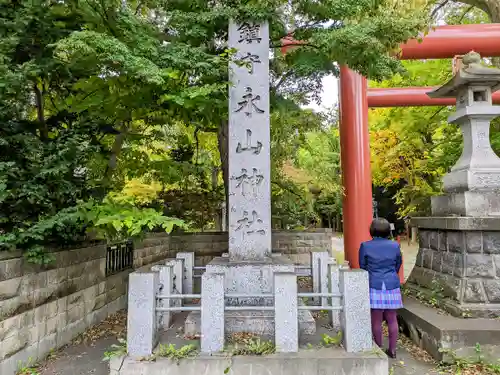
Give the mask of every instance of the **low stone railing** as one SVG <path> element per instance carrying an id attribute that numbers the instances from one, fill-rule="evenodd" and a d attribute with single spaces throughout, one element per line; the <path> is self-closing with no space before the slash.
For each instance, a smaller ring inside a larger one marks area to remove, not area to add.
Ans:
<path id="1" fill-rule="evenodd" d="M 328 252 L 312 252 L 311 257 L 311 267 L 298 266 L 301 274 L 312 274 L 314 288 L 312 293 L 298 293 L 297 281 L 298 273 L 294 265 L 274 273 L 274 290 L 268 294 L 244 294 L 226 293 L 224 286 L 224 274 L 209 272 L 202 273 L 201 294 L 193 294 L 194 271 L 200 268 L 194 266 L 194 258 L 192 253 L 179 253 L 177 259 L 167 261 L 165 265 L 155 266 L 152 272 L 141 273 L 137 272 L 131 274 L 129 280 L 128 319 L 127 344 L 129 355 L 133 357 L 146 357 L 152 354 L 158 342 L 159 331 L 170 327 L 172 314 L 183 311 L 201 311 L 201 351 L 205 353 L 213 353 L 222 351 L 224 347 L 225 319 L 225 311 L 274 311 L 275 319 L 275 343 L 277 352 L 298 352 L 298 315 L 300 310 L 324 310 L 329 312 L 330 323 L 335 327 L 340 327 L 346 352 L 358 352 L 372 349 L 372 335 L 371 331 L 368 274 L 361 270 L 351 270 L 347 267 L 337 265 L 335 260 L 329 257 Z M 261 306 L 228 306 L 225 301 L 230 298 L 263 298 L 274 301 L 271 305 Z M 200 306 L 184 306 L 185 299 L 201 299 Z M 299 304 L 299 299 L 308 298 L 315 299 L 316 305 Z"/>

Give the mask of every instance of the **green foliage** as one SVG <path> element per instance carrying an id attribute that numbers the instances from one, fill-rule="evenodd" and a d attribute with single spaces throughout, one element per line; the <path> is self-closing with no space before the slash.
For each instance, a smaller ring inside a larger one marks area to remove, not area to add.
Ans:
<path id="1" fill-rule="evenodd" d="M 338 346 L 341 344 L 342 340 L 342 332 L 340 331 L 334 336 L 333 337 L 327 334 L 323 334 L 321 335 L 322 345 L 326 347 Z"/>
<path id="2" fill-rule="evenodd" d="M 93 148 L 85 136 L 62 131 L 57 142 L 44 142 L 33 136 L 23 125 L 12 122 L 6 122 L 0 129 L 2 147 L 0 153 L 0 232 L 3 237 L 1 241 L 4 246 L 11 242 L 10 237 L 15 233 L 19 233 L 21 237 L 17 239 L 18 244 L 29 244 L 29 237 L 35 237 L 41 241 L 41 236 L 48 235 L 63 244 L 70 244 L 78 239 L 78 231 L 66 226 L 66 220 L 56 213 L 68 206 L 75 205 L 77 200 L 87 198 L 90 192 L 91 186 L 86 185 L 85 176 L 79 173 L 86 163 Z M 44 224 L 37 224 L 39 219 L 45 220 Z M 48 222 L 46 217 L 56 215 Z"/>
<path id="3" fill-rule="evenodd" d="M 89 223 L 93 229 L 97 231 L 98 236 L 109 241 L 117 241 L 140 237 L 145 234 L 146 230 L 152 231 L 160 228 L 169 234 L 173 230 L 174 226 L 183 227 L 185 226 L 182 220 L 167 217 L 153 208 L 141 208 L 136 206 L 133 198 L 119 199 L 114 199 L 113 196 L 106 197 L 102 204 L 86 204 L 80 207 L 80 212 L 85 222 Z"/>
<path id="4" fill-rule="evenodd" d="M 153 208 L 138 208 L 132 198 L 117 200 L 107 196 L 100 205 L 91 200 L 87 202 L 80 202 L 75 206 L 62 209 L 54 215 L 48 215 L 25 229 L 13 232 L 0 236 L 3 247 L 26 249 L 25 257 L 33 263 L 46 264 L 52 261 L 53 257 L 47 253 L 44 246 L 53 233 L 67 230 L 67 228 L 86 228 L 94 233 L 98 239 L 104 239 L 110 242 L 141 237 L 148 231 L 161 229 L 169 233 L 175 226 L 184 227 L 185 223 L 181 220 L 167 217 Z"/>
<path id="5" fill-rule="evenodd" d="M 337 118 L 335 110 L 328 116 L 322 115 L 317 119 L 322 123 L 316 128 L 310 127 L 310 131 L 306 131 L 295 137 L 295 142 L 294 148 L 286 153 L 286 162 L 281 163 L 282 174 L 274 171 L 273 180 L 273 220 L 283 228 L 303 228 L 313 224 L 321 223 L 331 228 L 336 221 L 340 221 L 342 190 L 341 185 L 339 136 L 336 124 Z"/>
<path id="6" fill-rule="evenodd" d="M 341 214 L 341 205 L 343 192 L 341 182 L 340 159 L 340 146 L 338 128 L 332 124 L 328 129 L 318 132 L 307 134 L 306 141 L 304 145 L 299 149 L 297 160 L 297 165 L 307 172 L 312 178 L 312 184 L 319 192 L 315 201 L 315 210 L 331 222 L 332 218 Z"/>
<path id="7" fill-rule="evenodd" d="M 236 356 L 252 355 L 256 356 L 260 356 L 274 354 L 276 350 L 275 345 L 270 341 L 263 341 L 259 339 L 250 338 L 243 340 L 242 344 L 236 342 L 234 349 L 231 350 L 231 355 Z"/>
<path id="8" fill-rule="evenodd" d="M 377 81 L 401 70 L 401 64 L 387 52 L 414 35 L 423 26 L 421 13 L 388 1 L 333 0 L 322 4 L 312 0 L 302 0 L 293 4 L 280 0 L 216 3 L 195 1 L 171 2 L 154 1 L 125 3 L 120 0 L 78 1 L 19 0 L 0 2 L 0 194 L 0 249 L 21 248 L 31 261 L 44 264 L 51 260 L 46 248 L 71 246 L 89 239 L 89 232 L 112 241 L 141 235 L 150 230 L 171 230 L 186 223 L 197 229 L 214 228 L 223 195 L 223 180 L 213 171 L 227 171 L 227 159 L 218 148 L 225 142 L 219 131 L 227 122 L 227 96 L 228 64 L 237 51 L 227 50 L 225 43 L 229 19 L 270 20 L 273 55 L 271 66 L 273 215 L 294 228 L 338 211 L 338 193 L 335 174 L 331 180 L 319 179 L 326 171 L 315 168 L 313 177 L 324 193 L 317 200 L 308 188 L 285 177 L 282 166 L 296 159 L 297 150 L 309 142 L 304 135 L 323 127 L 323 118 L 300 106 L 318 98 L 322 78 L 328 74 L 338 74 L 338 66 L 332 62 L 347 63 Z M 285 55 L 280 53 L 281 40 L 290 31 L 303 44 Z M 327 159 L 336 167 L 334 148 Z M 319 161 L 319 154 L 309 159 Z"/>
<path id="9" fill-rule="evenodd" d="M 370 126 L 372 141 L 372 173 L 375 185 L 385 187 L 397 187 L 397 192 L 394 198 L 400 208 L 398 213 L 401 217 L 430 214 L 430 196 L 441 194 L 443 175 L 449 171 L 459 158 L 462 148 L 462 136 L 459 128 L 446 122 L 453 108 L 449 107 L 411 107 L 409 108 L 375 109 L 370 111 Z M 376 84 L 372 82 L 372 86 L 380 87 L 437 86 L 444 84 L 452 77 L 451 60 L 436 60 L 404 62 L 407 73 L 396 75 L 390 80 Z M 454 4 L 445 14 L 446 21 L 451 24 L 464 21 L 462 15 L 467 8 Z M 491 139 L 494 150 L 498 153 L 500 149 L 500 133 L 495 123 L 491 130 Z M 475 9 L 467 13 L 469 23 L 476 23 L 484 20 L 484 15 Z"/>
<path id="10" fill-rule="evenodd" d="M 214 55 L 220 55 L 234 52 L 224 50 L 224 45 L 215 41 L 227 39 L 228 20 L 248 18 L 256 20 L 270 19 L 271 43 L 273 54 L 270 65 L 271 83 L 271 120 L 273 203 L 273 221 L 280 227 L 292 227 L 318 220 L 307 190 L 286 178 L 282 171 L 283 164 L 294 158 L 295 150 L 303 141 L 303 134 L 319 128 L 319 117 L 299 107 L 318 99 L 321 91 L 322 78 L 330 74 L 338 75 L 338 65 L 332 62 L 346 63 L 374 79 L 382 79 L 401 69 L 400 61 L 388 54 L 401 42 L 417 34 L 424 24 L 421 12 L 389 1 L 347 1 L 335 0 L 320 4 L 316 1 L 306 0 L 291 3 L 280 0 L 247 2 L 221 2 L 216 5 L 195 1 L 171 3 L 165 9 L 169 21 L 166 27 L 168 40 L 171 44 L 184 43 L 194 46 L 205 46 L 204 52 Z M 204 132 L 218 132 L 218 142 L 222 150 L 227 142 L 227 97 L 225 89 L 212 92 L 206 104 L 200 101 L 184 119 L 185 123 L 191 125 Z M 227 80 L 227 70 L 219 65 L 200 77 L 200 81 L 208 84 Z M 289 34 L 300 43 L 283 55 L 280 50 L 282 38 Z M 220 162 L 226 189 L 229 180 L 227 154 L 221 151 Z M 203 64 L 196 52 L 189 52 L 189 64 Z"/>
<path id="11" fill-rule="evenodd" d="M 18 369 L 16 373 L 16 375 L 40 375 L 39 369 L 39 365 L 36 362 L 31 356 L 26 363 L 21 361 L 18 361 Z"/>
<path id="12" fill-rule="evenodd" d="M 104 353 L 103 361 L 110 361 L 112 358 L 120 356 L 125 356 L 127 353 L 127 343 L 125 339 L 119 338 L 118 339 L 119 344 L 112 344 L 108 350 Z"/>
<path id="13" fill-rule="evenodd" d="M 57 235 L 58 232 L 69 234 L 76 232 L 79 228 L 83 228 L 83 223 L 79 210 L 75 207 L 71 207 L 62 209 L 53 215 L 46 215 L 32 225 L 24 228 L 17 228 L 11 232 L 0 235 L 0 243 L 4 249 L 18 249 L 25 250 L 25 256 L 30 262 L 42 265 L 50 263 L 54 258 L 46 252 L 46 246 L 52 245 L 54 238 L 61 238 L 61 235 Z M 59 241 L 58 246 L 62 245 Z"/>
<path id="14" fill-rule="evenodd" d="M 431 292 L 429 300 L 429 304 L 434 307 L 439 307 L 441 303 L 444 298 L 444 294 L 443 293 L 444 289 L 442 284 L 443 283 L 436 279 L 433 279 L 431 283 Z"/>
<path id="15" fill-rule="evenodd" d="M 169 358 L 169 359 L 178 363 L 183 359 L 192 358 L 197 355 L 197 350 L 195 346 L 191 344 L 185 345 L 179 348 L 177 348 L 175 344 L 160 344 L 156 353 L 157 356 L 164 357 Z"/>
<path id="16" fill-rule="evenodd" d="M 445 373 L 454 374 L 482 374 L 487 375 L 500 374 L 500 361 L 493 362 L 486 359 L 482 349 L 479 343 L 476 343 L 475 348 L 475 354 L 468 358 L 464 358 L 457 355 L 453 350 L 443 349 L 439 351 L 443 353 L 448 357 L 446 363 L 441 363 L 439 367 L 440 373 L 447 374 Z"/>
<path id="17" fill-rule="evenodd" d="M 446 119 L 452 108 L 415 107 L 411 108 L 377 109 L 370 112 L 370 122 L 372 141 L 372 172 L 375 184 L 379 186 L 402 186 L 396 193 L 395 200 L 400 208 L 399 213 L 401 217 L 417 214 L 425 214 L 429 212 L 430 206 L 430 196 L 440 193 L 441 185 L 441 178 L 458 159 L 461 148 L 461 136 L 460 131 L 456 126 L 449 124 Z M 385 83 L 381 86 L 434 86 L 446 82 L 451 76 L 451 63 L 448 59 L 424 62 L 409 62 L 404 64 L 408 67 L 408 73 L 404 76 L 398 76 L 393 81 Z"/>

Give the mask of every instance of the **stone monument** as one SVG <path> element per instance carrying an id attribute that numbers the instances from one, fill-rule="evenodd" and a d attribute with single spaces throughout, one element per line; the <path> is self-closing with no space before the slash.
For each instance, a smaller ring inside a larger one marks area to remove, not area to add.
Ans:
<path id="1" fill-rule="evenodd" d="M 415 267 L 410 276 L 408 285 L 423 292 L 439 294 L 439 298 L 444 297 L 444 308 L 453 314 L 459 316 L 500 316 L 500 159 L 492 150 L 489 137 L 490 121 L 500 115 L 500 106 L 492 106 L 492 93 L 500 88 L 500 69 L 482 66 L 480 56 L 474 51 L 463 57 L 463 65 L 448 83 L 428 94 L 432 98 L 456 98 L 456 112 L 449 117 L 448 121 L 461 127 L 464 142 L 461 156 L 453 168 L 443 177 L 444 195 L 432 198 L 432 216 L 412 219 L 413 224 L 419 228 L 420 236 L 419 251 Z"/>
<path id="2" fill-rule="evenodd" d="M 229 48 L 237 51 L 234 59 L 229 68 L 231 85 L 229 91 L 229 207 L 229 254 L 212 260 L 207 266 L 206 273 L 224 273 L 225 293 L 229 295 L 226 305 L 241 306 L 250 306 L 248 311 L 226 311 L 226 332 L 250 332 L 263 335 L 272 334 L 274 330 L 274 313 L 270 311 L 259 311 L 256 306 L 273 306 L 273 295 L 273 278 L 275 272 L 295 272 L 295 267 L 289 259 L 280 255 L 272 255 L 271 242 L 270 130 L 269 79 L 269 26 L 267 22 L 258 23 L 245 21 L 229 23 Z M 301 332 L 311 334 L 315 332 L 315 322 L 310 311 L 302 310 L 299 313 L 299 328 Z M 186 321 L 186 332 L 200 333 L 200 314 L 192 311 Z"/>

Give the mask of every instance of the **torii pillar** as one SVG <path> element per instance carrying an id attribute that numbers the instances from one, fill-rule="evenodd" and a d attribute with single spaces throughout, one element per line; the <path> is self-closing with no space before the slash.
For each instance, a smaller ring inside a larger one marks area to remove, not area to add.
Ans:
<path id="1" fill-rule="evenodd" d="M 340 72 L 340 133 L 342 176 L 344 190 L 343 207 L 343 225 L 345 258 L 352 268 L 359 268 L 358 252 L 360 243 L 370 239 L 369 228 L 373 216 L 369 134 L 368 121 L 367 79 L 345 66 L 342 66 Z"/>
<path id="2" fill-rule="evenodd" d="M 346 259 L 354 269 L 358 267 L 358 253 L 360 242 L 370 239 L 369 228 L 372 217 L 372 184 L 371 180 L 369 142 L 367 84 L 365 79 L 345 66 L 342 66 L 340 76 L 340 108 L 341 116 L 340 133 L 342 169 L 344 192 L 343 212 L 344 224 L 344 250 Z M 414 39 L 402 44 L 398 58 L 402 60 L 452 58 L 458 55 L 464 55 L 473 50 L 484 56 L 498 56 L 500 52 L 500 24 L 475 24 L 471 25 L 449 25 L 436 27 L 427 35 L 423 36 L 422 40 Z M 428 89 L 419 93 L 419 88 L 412 88 L 409 95 L 402 97 L 398 89 L 383 89 L 387 92 L 393 90 L 394 94 L 391 98 L 372 95 L 372 102 L 379 101 L 379 105 L 370 104 L 371 107 L 386 106 L 389 99 L 392 106 L 413 105 L 422 105 L 418 100 L 425 96 L 424 105 L 439 105 L 439 100 L 443 101 L 441 105 L 453 105 L 453 98 L 430 99 L 425 97 Z M 407 100 L 404 105 L 401 99 Z"/>

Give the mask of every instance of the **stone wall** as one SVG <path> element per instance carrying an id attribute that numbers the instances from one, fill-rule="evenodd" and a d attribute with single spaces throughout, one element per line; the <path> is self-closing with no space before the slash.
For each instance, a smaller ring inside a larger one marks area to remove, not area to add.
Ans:
<path id="1" fill-rule="evenodd" d="M 454 230 L 420 227 L 419 232 L 419 250 L 415 266 L 409 278 L 409 283 L 422 288 L 439 299 L 444 299 L 443 307 L 453 314 L 459 316 L 498 316 L 500 312 L 500 231 L 488 230 L 467 230 L 461 229 Z"/>
<path id="2" fill-rule="evenodd" d="M 274 253 L 281 253 L 288 256 L 296 263 L 305 264 L 310 264 L 309 252 L 314 249 L 331 249 L 333 233 L 331 229 L 322 228 L 305 232 L 277 231 L 273 231 L 272 244 Z M 169 245 L 171 250 L 176 252 L 195 251 L 196 255 L 196 265 L 204 265 L 217 256 L 228 251 L 228 236 L 227 232 L 204 232 L 206 233 L 187 234 L 175 236 L 171 236 Z"/>
<path id="3" fill-rule="evenodd" d="M 0 253 L 0 374 L 13 375 L 19 363 L 25 364 L 30 360 L 41 359 L 53 349 L 58 348 L 68 343 L 87 328 L 101 321 L 108 315 L 126 307 L 128 276 L 132 269 L 110 276 L 105 276 L 106 245 L 101 245 L 87 248 L 54 252 L 55 262 L 44 268 L 26 262 L 19 253 Z M 195 251 L 197 265 L 205 265 L 213 258 L 227 251 L 227 233 L 210 232 L 206 233 L 171 235 L 154 235 L 135 245 L 133 265 L 134 269 L 149 267 L 167 258 L 174 258 L 177 252 Z M 274 232 L 273 237 L 274 251 L 289 255 L 296 263 L 309 263 L 309 251 L 316 249 L 330 249 L 332 232 L 328 230 L 320 230 L 313 232 Z"/>
<path id="4" fill-rule="evenodd" d="M 57 267 L 51 266 L 44 268 L 30 264 L 18 254 L 13 253 L 1 254 L 0 267 L 0 373 L 8 375 L 14 374 L 18 365 L 42 358 L 52 350 L 65 345 L 87 328 L 103 320 L 108 315 L 126 307 L 127 276 L 132 269 L 110 276 L 105 276 L 106 245 L 92 247 L 53 253 Z M 149 253 L 154 260 L 168 257 L 168 247 L 152 246 L 139 251 Z M 139 262 L 138 250 L 134 252 L 134 264 Z"/>

